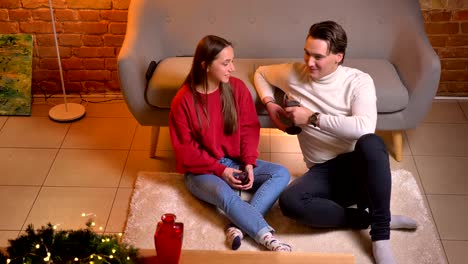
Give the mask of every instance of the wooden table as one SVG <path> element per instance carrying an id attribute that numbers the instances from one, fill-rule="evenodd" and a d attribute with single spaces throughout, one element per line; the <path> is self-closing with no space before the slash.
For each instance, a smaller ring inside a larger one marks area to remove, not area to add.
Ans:
<path id="1" fill-rule="evenodd" d="M 181 256 L 179 264 L 195 264 L 199 263 L 208 264 L 287 264 L 355 264 L 355 257 L 351 254 L 314 253 L 312 252 L 282 252 L 260 251 L 230 251 L 188 250 L 183 250 Z M 154 250 L 140 249 L 139 251 L 141 256 L 140 263 L 145 264 L 157 264 L 156 254 Z"/>

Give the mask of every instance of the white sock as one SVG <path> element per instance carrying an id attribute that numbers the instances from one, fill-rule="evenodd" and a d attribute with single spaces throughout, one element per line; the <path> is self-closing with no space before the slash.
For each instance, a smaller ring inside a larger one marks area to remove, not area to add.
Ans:
<path id="1" fill-rule="evenodd" d="M 286 252 L 292 251 L 291 248 L 291 246 L 278 240 L 271 232 L 269 232 L 267 233 L 261 237 L 259 243 L 263 245 L 268 249 L 272 251 L 288 251 Z"/>
<path id="2" fill-rule="evenodd" d="M 410 229 L 412 230 L 417 228 L 417 222 L 413 219 L 409 217 L 401 215 L 391 215 L 390 228 L 391 229 Z"/>
<path id="3" fill-rule="evenodd" d="M 241 230 L 236 227 L 232 226 L 228 228 L 227 228 L 225 232 L 226 236 L 226 242 L 228 245 L 232 250 L 236 250 L 240 247 L 241 243 L 241 241 L 243 238 L 243 234 Z"/>
<path id="4" fill-rule="evenodd" d="M 376 241 L 373 241 L 372 244 L 373 255 L 376 262 L 376 264 L 396 264 L 393 254 L 391 246 L 390 240 L 380 240 Z"/>

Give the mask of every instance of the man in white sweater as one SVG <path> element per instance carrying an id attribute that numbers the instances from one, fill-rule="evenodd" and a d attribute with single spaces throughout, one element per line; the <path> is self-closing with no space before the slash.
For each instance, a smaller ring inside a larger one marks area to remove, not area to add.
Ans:
<path id="1" fill-rule="evenodd" d="M 342 66 L 347 44 L 347 35 L 340 25 L 332 21 L 324 21 L 311 26 L 304 47 L 304 63 L 297 63 L 263 66 L 258 68 L 254 77 L 256 89 L 272 120 L 279 129 L 286 131 L 287 125 L 281 121 L 286 117 L 293 123 L 302 128 L 302 132 L 297 135 L 305 162 L 309 170 L 301 177 L 291 183 L 281 196 L 279 202 L 282 212 L 287 216 L 309 226 L 326 228 L 337 227 L 363 229 L 370 227 L 374 258 L 378 264 L 395 263 L 390 242 L 390 229 L 414 229 L 418 226 L 415 221 L 408 217 L 390 214 L 391 175 L 388 155 L 385 144 L 375 133 L 377 114 L 375 87 L 371 76 L 357 69 Z M 300 102 L 300 106 L 283 108 L 274 100 L 274 86 L 280 89 L 292 99 Z"/>

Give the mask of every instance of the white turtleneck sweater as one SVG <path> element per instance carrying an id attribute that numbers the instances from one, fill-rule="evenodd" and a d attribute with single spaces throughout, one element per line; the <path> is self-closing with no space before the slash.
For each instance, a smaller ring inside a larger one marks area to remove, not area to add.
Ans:
<path id="1" fill-rule="evenodd" d="M 309 125 L 303 127 L 303 131 L 297 136 L 307 167 L 330 160 L 340 154 L 352 151 L 358 138 L 362 135 L 375 132 L 377 115 L 375 87 L 372 78 L 368 74 L 356 69 L 343 66 L 339 66 L 334 72 L 314 82 L 310 77 L 307 66 L 303 63 L 289 63 L 259 67 L 255 73 L 254 79 L 256 89 L 261 99 L 269 96 L 274 98 L 274 87 L 277 87 L 300 101 L 301 105 L 314 112 L 320 112 L 320 128 Z"/>

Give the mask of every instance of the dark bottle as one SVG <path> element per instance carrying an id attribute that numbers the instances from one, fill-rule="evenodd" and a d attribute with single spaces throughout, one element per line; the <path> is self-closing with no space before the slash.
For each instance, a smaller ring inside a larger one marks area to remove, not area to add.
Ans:
<path id="1" fill-rule="evenodd" d="M 175 222 L 176 215 L 168 213 L 161 216 L 162 221 L 158 222 L 154 238 L 157 256 L 157 264 L 178 264 L 181 252 L 183 237 L 183 223 Z"/>

